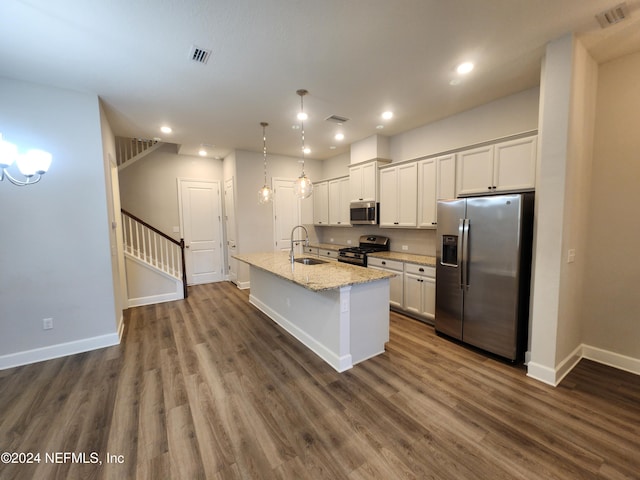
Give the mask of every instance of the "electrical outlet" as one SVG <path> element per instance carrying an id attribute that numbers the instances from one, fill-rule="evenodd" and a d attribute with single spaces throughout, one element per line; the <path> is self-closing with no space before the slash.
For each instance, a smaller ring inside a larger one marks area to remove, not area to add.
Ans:
<path id="1" fill-rule="evenodd" d="M 404 251 L 408 251 L 408 249 L 409 249 L 407 245 L 402 245 L 402 250 Z"/>
<path id="2" fill-rule="evenodd" d="M 347 240 L 347 244 L 350 245 L 352 244 L 352 241 L 351 240 Z"/>
<path id="3" fill-rule="evenodd" d="M 571 263 L 575 262 L 576 250 L 574 249 L 569 249 L 568 252 L 567 259 L 567 263 Z"/>
<path id="4" fill-rule="evenodd" d="M 47 318 L 43 319 L 43 330 L 46 330 L 53 329 L 53 318 Z"/>

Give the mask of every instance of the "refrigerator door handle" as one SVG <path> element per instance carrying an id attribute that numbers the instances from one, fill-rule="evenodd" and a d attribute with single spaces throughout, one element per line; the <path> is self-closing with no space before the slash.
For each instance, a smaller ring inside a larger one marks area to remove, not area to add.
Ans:
<path id="1" fill-rule="evenodd" d="M 457 255 L 459 270 L 459 285 L 460 289 L 464 289 L 465 278 L 463 273 L 464 269 L 463 267 L 464 263 L 464 227 L 466 219 L 461 218 L 459 221 L 458 237 L 459 239 L 457 247 Z"/>
<path id="2" fill-rule="evenodd" d="M 469 237 L 470 221 L 467 217 L 463 222 L 461 219 L 462 225 L 462 264 L 461 273 L 462 283 L 461 288 L 466 288 L 468 291 L 469 285 L 468 271 L 469 261 Z"/>

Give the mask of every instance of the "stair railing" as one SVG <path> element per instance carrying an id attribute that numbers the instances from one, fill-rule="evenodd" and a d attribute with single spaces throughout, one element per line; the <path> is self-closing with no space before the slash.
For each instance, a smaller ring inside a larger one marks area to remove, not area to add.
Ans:
<path id="1" fill-rule="evenodd" d="M 127 253 L 177 278 L 182 278 L 184 298 L 188 298 L 184 250 L 185 246 L 184 239 L 176 240 L 125 210 L 121 208 L 124 244 Z"/>

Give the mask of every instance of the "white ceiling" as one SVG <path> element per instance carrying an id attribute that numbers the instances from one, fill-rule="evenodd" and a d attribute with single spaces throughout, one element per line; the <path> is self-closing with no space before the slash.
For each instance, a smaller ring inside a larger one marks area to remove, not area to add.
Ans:
<path id="1" fill-rule="evenodd" d="M 269 152 L 297 156 L 300 150 L 300 132 L 292 129 L 301 102 L 295 90 L 306 88 L 305 109 L 311 117 L 305 123 L 306 143 L 313 149 L 309 157 L 323 159 L 348 151 L 348 144 L 374 134 L 393 135 L 538 84 L 545 43 L 568 32 L 575 32 L 585 43 L 599 63 L 640 50 L 640 0 L 627 0 L 631 16 L 621 23 L 602 30 L 594 15 L 617 4 L 616 0 L 59 0 L 1 0 L 0 5 L 0 76 L 94 93 L 102 99 L 115 135 L 148 138 L 158 137 L 182 146 L 181 153 L 195 154 L 202 143 L 209 145 L 210 156 L 223 156 L 233 149 L 262 151 L 261 121 L 269 122 L 267 144 Z M 456 86 L 450 86 L 458 63 L 467 59 L 476 63 L 476 68 Z M 339 144 L 332 137 L 339 126 L 324 119 L 333 113 L 351 119 L 342 126 L 346 139 Z M 206 66 L 192 61 L 189 55 L 192 45 L 212 51 Z M 384 109 L 396 112 L 392 121 L 381 121 L 379 115 Z M 170 135 L 161 134 L 158 128 L 165 123 L 174 128 Z"/>

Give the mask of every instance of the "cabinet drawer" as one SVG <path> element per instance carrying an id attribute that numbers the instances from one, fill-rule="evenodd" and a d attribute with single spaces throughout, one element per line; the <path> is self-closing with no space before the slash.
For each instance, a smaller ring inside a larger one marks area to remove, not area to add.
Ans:
<path id="1" fill-rule="evenodd" d="M 435 267 L 421 265 L 409 263 L 405 263 L 405 273 L 407 273 L 435 278 L 436 272 Z"/>
<path id="2" fill-rule="evenodd" d="M 378 258 L 372 257 L 367 257 L 367 266 L 379 267 L 397 271 L 402 272 L 403 270 L 403 262 L 399 261 Z"/>
<path id="3" fill-rule="evenodd" d="M 339 252 L 337 251 L 319 248 L 317 251 L 319 256 L 333 259 L 337 259 L 338 257 Z"/>
<path id="4" fill-rule="evenodd" d="M 305 246 L 303 250 L 305 254 L 317 256 L 318 254 L 318 249 L 317 247 Z"/>

